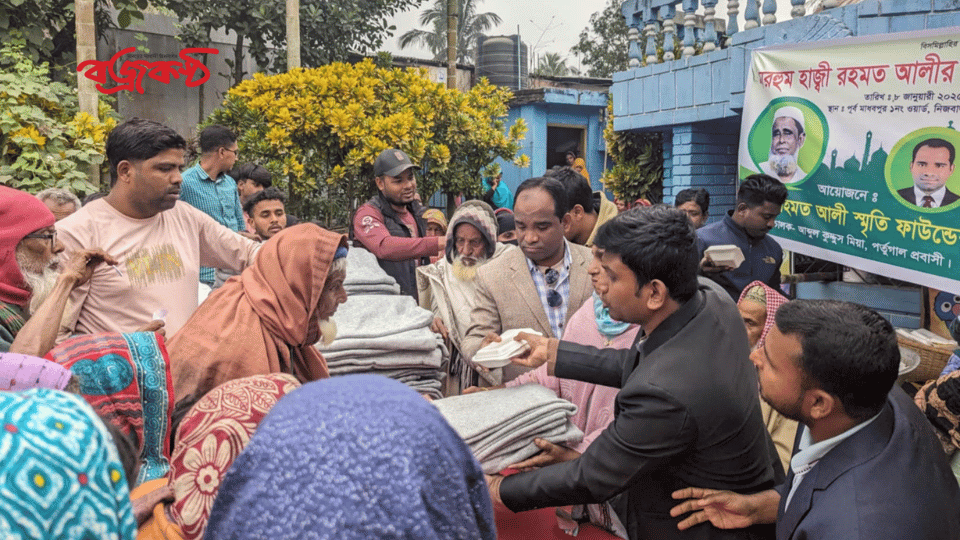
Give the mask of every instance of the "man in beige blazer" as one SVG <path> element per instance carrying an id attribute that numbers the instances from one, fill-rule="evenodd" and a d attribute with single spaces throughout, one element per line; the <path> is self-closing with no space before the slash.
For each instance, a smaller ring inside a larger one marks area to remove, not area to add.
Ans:
<path id="1" fill-rule="evenodd" d="M 590 249 L 565 241 L 564 226 L 569 219 L 567 194 L 560 182 L 551 178 L 532 178 L 521 183 L 516 192 L 514 211 L 520 250 L 511 250 L 480 268 L 476 280 L 477 300 L 471 314 L 471 323 L 462 344 L 462 353 L 468 364 L 481 372 L 481 385 L 497 385 L 519 376 L 525 369 L 512 363 L 501 370 L 487 372 L 474 366 L 472 359 L 476 352 L 504 331 L 517 328 L 531 328 L 549 337 L 561 337 L 566 321 L 592 296 L 593 288 L 587 271 L 592 255 Z"/>

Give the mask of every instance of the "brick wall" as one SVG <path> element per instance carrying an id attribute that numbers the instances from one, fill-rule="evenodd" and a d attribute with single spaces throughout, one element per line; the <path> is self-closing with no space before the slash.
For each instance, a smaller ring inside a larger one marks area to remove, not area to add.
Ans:
<path id="1" fill-rule="evenodd" d="M 695 125 L 687 124 L 673 127 L 672 136 L 669 141 L 665 141 L 665 161 L 670 163 L 670 175 L 664 177 L 664 202 L 672 205 L 677 192 L 688 188 L 705 188 L 711 195 L 710 221 L 716 221 L 734 206 L 737 163 L 737 148 L 739 137 L 739 124 L 729 120 L 716 120 Z"/>

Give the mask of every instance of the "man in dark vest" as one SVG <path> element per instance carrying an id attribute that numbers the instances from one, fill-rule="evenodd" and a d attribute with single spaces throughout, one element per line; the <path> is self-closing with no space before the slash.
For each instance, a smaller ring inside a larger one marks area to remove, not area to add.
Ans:
<path id="1" fill-rule="evenodd" d="M 397 149 L 386 149 L 378 156 L 374 163 L 375 180 L 379 193 L 358 209 L 353 219 L 353 235 L 362 245 L 376 256 L 381 267 L 399 283 L 402 293 L 417 298 L 416 267 L 421 264 L 429 264 L 429 257 L 442 254 L 445 250 L 446 236 L 429 237 L 425 235 L 426 225 L 421 217 L 422 207 L 415 199 L 417 193 L 414 169 L 419 169 L 404 152 Z"/>

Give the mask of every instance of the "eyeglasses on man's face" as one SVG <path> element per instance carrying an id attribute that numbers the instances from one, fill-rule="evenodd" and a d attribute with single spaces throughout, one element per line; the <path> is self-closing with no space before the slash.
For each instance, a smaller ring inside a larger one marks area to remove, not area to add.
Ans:
<path id="1" fill-rule="evenodd" d="M 50 246 L 51 251 L 56 251 L 57 234 L 56 230 L 43 230 L 45 231 L 40 231 L 29 234 L 23 237 L 24 238 L 38 239 L 49 240 Z"/>

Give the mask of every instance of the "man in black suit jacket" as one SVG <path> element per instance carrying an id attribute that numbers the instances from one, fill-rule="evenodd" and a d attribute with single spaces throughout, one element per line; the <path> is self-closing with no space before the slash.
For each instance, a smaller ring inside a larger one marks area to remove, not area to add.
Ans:
<path id="1" fill-rule="evenodd" d="M 631 539 L 717 539 L 766 538 L 772 529 L 725 531 L 706 524 L 683 531 L 677 529 L 678 520 L 669 516 L 671 493 L 693 481 L 749 494 L 775 486 L 773 452 L 762 420 L 754 371 L 748 360 L 747 338 L 735 305 L 725 291 L 708 280 L 697 281 L 696 233 L 684 212 L 663 206 L 631 210 L 614 218 L 599 229 L 594 245 L 603 255 L 589 267 L 597 292 L 616 320 L 639 323 L 646 333 L 636 348 L 626 351 L 604 350 L 521 334 L 531 345 L 531 353 L 513 361 L 532 368 L 547 362 L 549 375 L 622 388 L 616 399 L 614 420 L 580 457 L 509 477 L 489 477 L 491 496 L 515 511 L 562 505 L 611 501 Z M 557 461 L 573 456 L 561 450 Z"/>
<path id="2" fill-rule="evenodd" d="M 922 203 L 917 205 L 916 198 L 915 187 L 903 188 L 905 189 L 898 190 L 898 194 L 905 200 L 910 203 L 918 206 L 922 206 Z M 960 199 L 958 195 L 949 190 L 944 187 L 944 195 L 940 204 L 935 206 L 931 203 L 931 207 L 937 207 L 946 206 Z"/>
<path id="3" fill-rule="evenodd" d="M 904 200 L 919 207 L 934 208 L 943 207 L 960 200 L 960 196 L 946 188 L 946 183 L 954 171 L 955 147 L 948 141 L 937 138 L 931 138 L 918 143 L 914 149 L 910 169 L 914 182 L 913 186 L 902 189 L 897 192 Z"/>
<path id="4" fill-rule="evenodd" d="M 764 348 L 753 352 L 752 359 L 758 370 L 762 397 L 783 415 L 801 422 L 787 481 L 776 489 L 748 496 L 698 488 L 680 489 L 675 498 L 694 498 L 675 507 L 673 515 L 695 512 L 681 523 L 682 528 L 709 521 L 718 526 L 737 527 L 776 521 L 777 539 L 898 540 L 912 538 L 953 540 L 960 537 L 960 491 L 940 444 L 924 416 L 900 388 L 893 386 L 898 374 L 900 356 L 895 332 L 889 322 L 873 311 L 856 304 L 834 301 L 797 300 L 781 306 L 775 317 L 776 326 L 768 333 Z"/>

